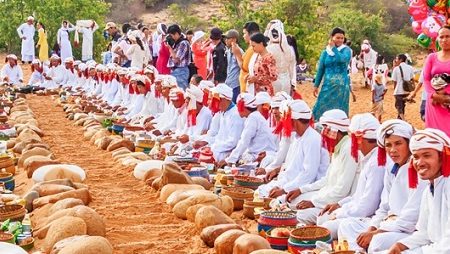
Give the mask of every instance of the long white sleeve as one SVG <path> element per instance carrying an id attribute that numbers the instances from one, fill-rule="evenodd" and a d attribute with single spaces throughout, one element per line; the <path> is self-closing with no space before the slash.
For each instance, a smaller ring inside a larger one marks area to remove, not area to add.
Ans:
<path id="1" fill-rule="evenodd" d="M 61 35 L 62 29 L 59 29 L 57 33 L 57 43 L 60 44 L 61 44 Z"/>
<path id="2" fill-rule="evenodd" d="M 235 149 L 234 148 L 230 155 L 226 160 L 227 163 L 234 163 L 238 162 L 238 161 L 241 156 L 249 146 L 252 139 L 256 134 L 256 129 L 257 131 L 258 126 L 256 121 L 252 120 L 252 118 L 247 118 L 246 122 L 245 120 L 244 128 L 242 132 L 241 137 Z"/>
<path id="3" fill-rule="evenodd" d="M 17 28 L 17 32 L 20 38 L 23 38 L 24 36 L 23 31 L 22 31 L 25 25 L 25 23 L 21 25 Z"/>
<path id="4" fill-rule="evenodd" d="M 268 173 L 272 171 L 277 168 L 281 167 L 285 161 L 286 158 L 290 147 L 291 142 L 291 137 L 287 138 L 288 137 L 282 137 L 279 144 L 279 148 L 276 154 L 275 160 L 265 168 L 265 171 Z"/>

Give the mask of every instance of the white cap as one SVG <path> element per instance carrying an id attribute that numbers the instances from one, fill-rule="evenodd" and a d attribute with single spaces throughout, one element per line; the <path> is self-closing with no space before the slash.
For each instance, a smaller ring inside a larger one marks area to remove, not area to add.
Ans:
<path id="1" fill-rule="evenodd" d="M 194 34 L 192 38 L 192 44 L 193 44 L 198 40 L 204 37 L 205 36 L 205 32 L 201 31 L 197 31 L 195 32 L 194 33 Z"/>
<path id="2" fill-rule="evenodd" d="M 366 139 L 377 139 L 377 131 L 380 125 L 379 121 L 370 113 L 364 113 L 362 114 L 357 114 L 352 117 L 349 129 L 351 133 L 357 136 L 360 136 Z"/>
<path id="3" fill-rule="evenodd" d="M 247 93 L 242 93 L 238 96 L 237 100 L 239 104 L 242 103 L 243 103 L 244 106 L 248 108 L 256 108 L 257 106 L 255 102 L 256 101 L 255 96 L 252 95 L 252 94 L 245 92 Z"/>
<path id="4" fill-rule="evenodd" d="M 289 111 L 290 108 L 291 114 L 291 118 L 295 120 L 302 119 L 308 119 L 308 120 L 312 118 L 312 113 L 310 108 L 305 101 L 301 100 L 287 100 L 286 103 Z"/>
<path id="5" fill-rule="evenodd" d="M 231 101 L 233 96 L 233 92 L 231 88 L 227 85 L 223 83 L 219 83 L 216 87 L 212 89 L 213 93 L 215 93 L 219 94 L 220 98 L 223 98 Z"/>
<path id="6" fill-rule="evenodd" d="M 255 105 L 270 104 L 272 100 L 271 101 L 271 96 L 266 92 L 258 92 L 255 97 Z"/>
<path id="7" fill-rule="evenodd" d="M 327 125 L 331 130 L 344 132 L 348 132 L 349 130 L 350 120 L 345 112 L 339 109 L 333 109 L 323 113 L 323 114 L 319 121 L 321 125 Z"/>

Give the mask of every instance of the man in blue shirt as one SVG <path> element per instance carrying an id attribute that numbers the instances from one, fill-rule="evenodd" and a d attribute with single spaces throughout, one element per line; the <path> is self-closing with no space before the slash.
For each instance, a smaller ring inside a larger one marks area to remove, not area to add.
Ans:
<path id="1" fill-rule="evenodd" d="M 227 77 L 225 83 L 228 86 L 233 89 L 233 96 L 232 100 L 235 104 L 237 97 L 240 93 L 240 85 L 239 80 L 240 68 L 236 57 L 233 52 L 239 52 L 243 55 L 243 51 L 237 43 L 238 41 L 239 35 L 238 31 L 232 29 L 227 32 L 225 36 L 225 40 L 227 48 L 226 50 L 227 64 Z"/>

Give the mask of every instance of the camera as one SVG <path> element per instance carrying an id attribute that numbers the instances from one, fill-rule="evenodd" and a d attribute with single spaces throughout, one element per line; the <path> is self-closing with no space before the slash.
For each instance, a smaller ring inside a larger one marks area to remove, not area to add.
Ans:
<path id="1" fill-rule="evenodd" d="M 174 46 L 176 42 L 174 38 L 173 38 L 171 34 L 168 34 L 165 39 L 165 42 L 171 47 L 173 47 Z"/>

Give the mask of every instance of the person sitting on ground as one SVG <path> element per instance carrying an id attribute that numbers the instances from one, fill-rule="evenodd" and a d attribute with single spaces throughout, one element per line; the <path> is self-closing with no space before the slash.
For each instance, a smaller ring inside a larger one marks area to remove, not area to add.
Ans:
<path id="1" fill-rule="evenodd" d="M 44 75 L 44 73 L 48 72 L 48 68 L 42 63 L 41 63 L 39 59 L 35 59 L 32 61 L 31 70 L 32 72 L 29 80 L 28 85 L 33 87 L 33 90 L 40 90 L 42 87 L 45 80 Z"/>
<path id="2" fill-rule="evenodd" d="M 56 55 L 52 55 L 50 59 L 50 65 L 49 70 L 48 72 L 44 74 L 46 81 L 43 86 L 47 89 L 54 89 L 59 87 L 62 86 L 66 78 L 66 74 L 64 66 L 61 65 L 61 59 L 60 57 Z"/>
<path id="3" fill-rule="evenodd" d="M 384 175 L 386 170 L 384 166 L 378 166 L 378 157 L 377 140 L 376 132 L 380 125 L 377 119 L 370 113 L 356 114 L 351 120 L 350 129 L 352 140 L 351 152 L 358 165 L 360 173 L 355 193 L 335 203 L 327 204 L 320 214 L 317 221 L 317 225 L 327 228 L 331 233 L 333 239 L 337 241 L 339 225 L 346 217 L 356 217 L 356 218 L 372 216 L 375 212 L 379 205 L 383 184 Z"/>
<path id="4" fill-rule="evenodd" d="M 386 121 L 381 125 L 377 131 L 377 142 L 380 149 L 378 153 L 378 165 L 387 165 L 384 180 L 384 185 L 381 197 L 381 202 L 379 207 L 372 218 L 348 218 L 341 222 L 338 231 L 338 236 L 339 240 L 347 240 L 351 250 L 368 250 L 368 253 L 387 250 L 397 241 L 408 236 L 415 231 L 415 226 L 418 218 L 420 202 L 420 198 L 425 186 L 424 182 L 420 181 L 417 189 L 413 190 L 408 187 L 408 169 L 410 162 L 411 154 L 408 148 L 409 141 L 414 132 L 413 128 L 410 124 L 400 120 L 395 119 Z M 387 153 L 394 164 L 391 169 L 386 158 Z"/>
<path id="5" fill-rule="evenodd" d="M 410 141 L 409 147 L 412 153 L 412 160 L 409 177 L 410 187 L 415 189 L 418 179 L 418 174 L 422 180 L 428 181 L 421 199 L 419 218 L 416 227 L 416 231 L 409 236 L 400 240 L 389 249 L 388 254 L 413 253 L 450 253 L 450 247 L 448 243 L 449 231 L 448 233 L 450 216 L 449 212 L 450 208 L 450 186 L 448 178 L 450 174 L 450 138 L 442 131 L 435 129 L 427 128 L 427 129 L 419 131 L 413 135 Z"/>
<path id="6" fill-rule="evenodd" d="M 23 81 L 23 72 L 21 67 L 17 64 L 18 62 L 17 56 L 13 54 L 9 54 L 6 58 L 5 64 L 2 69 L 0 73 L 0 78 L 2 83 L 5 83 L 11 85 L 17 85 L 22 83 Z"/>

